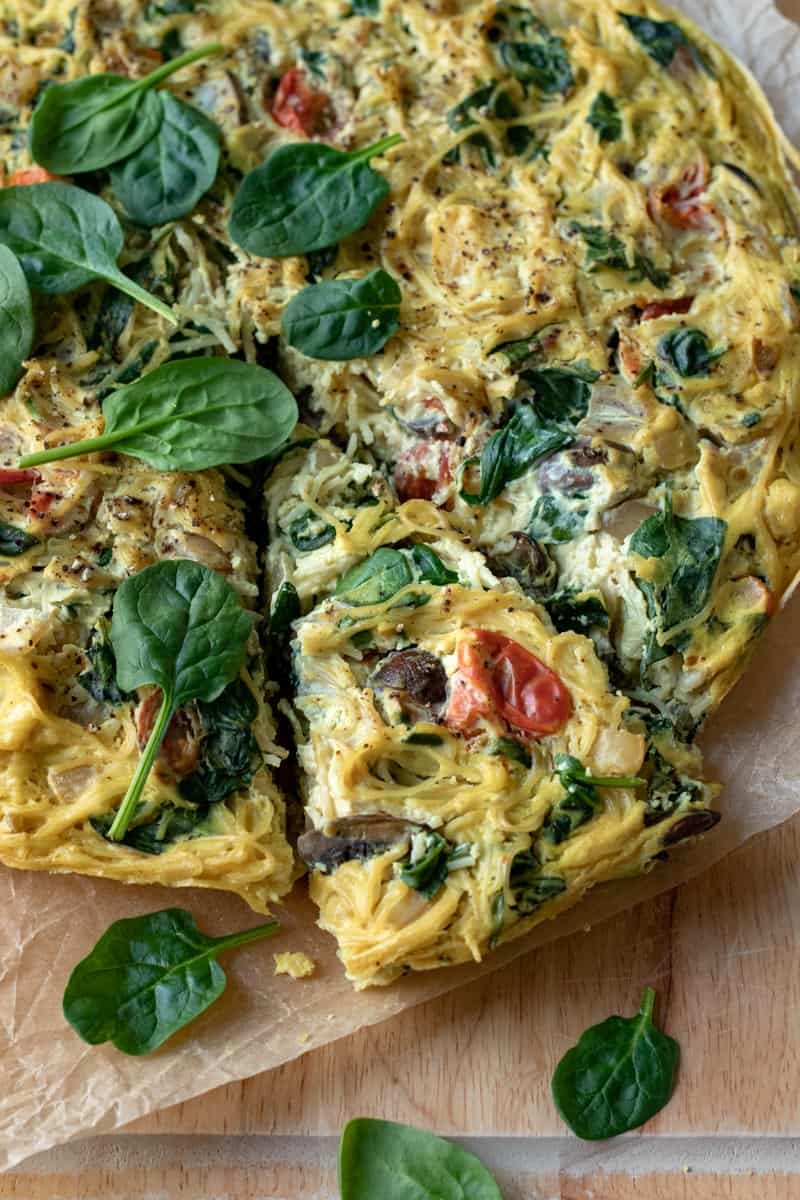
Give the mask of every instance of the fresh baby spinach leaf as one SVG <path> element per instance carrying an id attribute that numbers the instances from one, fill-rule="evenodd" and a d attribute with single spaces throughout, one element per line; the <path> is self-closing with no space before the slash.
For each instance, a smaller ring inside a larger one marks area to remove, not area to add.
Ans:
<path id="1" fill-rule="evenodd" d="M 540 459 L 570 444 L 574 439 L 573 435 L 541 420 L 532 404 L 520 404 L 508 423 L 490 437 L 480 456 L 467 459 L 463 465 L 462 472 L 480 463 L 480 486 L 478 492 L 468 492 L 462 483 L 459 495 L 471 506 L 485 506 L 492 502 L 509 483 L 521 477 Z"/>
<path id="2" fill-rule="evenodd" d="M 30 285 L 35 290 L 49 294 L 60 294 L 73 291 L 96 279 L 102 279 L 156 312 L 173 324 L 178 323 L 171 309 L 136 283 L 119 269 L 117 262 L 124 240 L 122 228 L 112 208 L 97 196 L 66 183 L 47 182 L 38 184 L 14 186 L 0 190 L 0 242 L 17 255 Z"/>
<path id="3" fill-rule="evenodd" d="M 105 432 L 97 437 L 43 450 L 25 457 L 25 465 L 32 466 L 108 449 L 138 457 L 160 471 L 196 471 L 223 464 L 242 464 L 268 456 L 286 442 L 297 421 L 297 407 L 293 396 L 273 372 L 257 365 L 226 358 L 189 358 L 164 364 L 131 384 L 111 393 L 104 401 Z"/>
<path id="4" fill-rule="evenodd" d="M 370 160 L 404 140 L 396 133 L 369 146 L 347 153 L 321 143 L 303 142 L 282 146 L 270 153 L 265 162 L 245 177 L 234 198 L 229 225 L 229 234 L 234 243 L 259 256 L 282 257 L 309 253 L 328 248 L 364 226 L 375 209 L 388 193 L 389 186 L 385 178 L 370 166 Z"/>
<path id="5" fill-rule="evenodd" d="M 590 126 L 596 130 L 601 142 L 613 142 L 619 140 L 623 133 L 623 123 L 616 100 L 604 91 L 600 91 L 593 102 L 587 119 Z"/>
<path id="6" fill-rule="evenodd" d="M 310 285 L 296 294 L 283 312 L 282 331 L 288 344 L 309 357 L 326 360 L 341 361 L 368 356 L 379 352 L 399 328 L 399 309 L 402 297 L 400 288 L 392 276 L 381 268 L 377 268 L 369 274 L 359 279 L 325 281 Z"/>
<path id="7" fill-rule="evenodd" d="M 678 1043 L 655 1027 L 652 1020 L 655 998 L 654 989 L 646 988 L 638 1015 L 632 1018 L 613 1017 L 587 1030 L 561 1060 L 556 1069 L 552 1083 L 553 1096 L 557 1109 L 569 1127 L 580 1137 L 587 1140 L 598 1140 L 616 1136 L 641 1126 L 665 1106 L 672 1093 L 674 1075 L 679 1055 Z"/>
<path id="8" fill-rule="evenodd" d="M 163 116 L 163 109 L 153 89 L 174 72 L 200 59 L 221 52 L 220 45 L 208 45 L 188 52 L 158 67 L 142 79 L 134 80 L 115 74 L 90 75 L 62 84 L 53 84 L 44 91 L 31 119 L 28 145 L 35 161 L 53 173 L 72 174 L 98 170 L 112 165 L 133 154 L 157 135 Z"/>
<path id="9" fill-rule="evenodd" d="M 0 395 L 5 395 L 13 389 L 22 373 L 22 364 L 32 353 L 35 335 L 35 327 L 30 290 L 24 271 L 17 257 L 7 246 L 0 244 Z"/>
<path id="10" fill-rule="evenodd" d="M 456 584 L 460 581 L 457 573 L 446 567 L 438 555 L 427 545 L 420 543 L 414 545 L 411 550 L 411 555 L 421 581 L 426 582 L 439 586 L 446 586 L 450 584 Z"/>
<path id="11" fill-rule="evenodd" d="M 220 133 L 216 125 L 200 111 L 165 92 L 156 94 L 164 115 L 157 133 L 128 158 L 111 169 L 111 181 L 114 193 L 134 222 L 147 226 L 155 226 L 179 219 L 191 212 L 215 181 L 219 162 Z"/>
<path id="12" fill-rule="evenodd" d="M 174 560 L 158 563 L 125 580 L 115 594 L 110 637 L 117 663 L 116 682 L 125 693 L 152 683 L 161 689 L 162 703 L 133 779 L 107 835 L 110 841 L 119 841 L 125 836 L 173 715 L 180 706 L 197 699 L 211 704 L 238 675 L 245 659 L 247 642 L 252 628 L 251 617 L 243 611 L 238 595 L 222 576 L 194 561 Z"/>
<path id="13" fill-rule="evenodd" d="M 131 1055 L 141 1055 L 154 1050 L 210 1006 L 225 991 L 226 975 L 216 960 L 219 953 L 274 935 L 280 927 L 275 920 L 223 937 L 210 937 L 199 931 L 190 912 L 175 907 L 113 923 L 98 941 L 92 951 L 72 970 L 63 998 L 64 1017 L 85 1042 L 94 1045 L 110 1041 L 117 1049 Z"/>
<path id="14" fill-rule="evenodd" d="M 341 1200 L 454 1200 L 502 1200 L 501 1192 L 489 1172 L 478 1159 L 458 1146 L 427 1132 L 393 1122 L 364 1118 L 358 1118 L 349 1122 L 342 1135 L 339 1152 L 339 1184 Z"/>
<path id="15" fill-rule="evenodd" d="M 663 336 L 658 343 L 658 350 L 661 357 L 683 378 L 707 376 L 715 362 L 727 352 L 727 347 L 712 352 L 708 336 L 703 332 L 695 328 L 679 328 Z"/>
<path id="16" fill-rule="evenodd" d="M 39 539 L 20 528 L 7 522 L 0 521 L 0 556 L 13 557 L 19 556 L 38 543 Z"/>

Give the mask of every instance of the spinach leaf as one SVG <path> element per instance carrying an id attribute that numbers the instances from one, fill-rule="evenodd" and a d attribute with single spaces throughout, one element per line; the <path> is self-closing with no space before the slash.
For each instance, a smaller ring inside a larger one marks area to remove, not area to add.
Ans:
<path id="1" fill-rule="evenodd" d="M 467 492 L 463 486 L 458 494 L 471 506 L 485 506 L 492 502 L 509 483 L 525 474 L 538 460 L 571 443 L 575 438 L 570 434 L 541 420 L 531 404 L 520 404 L 507 424 L 491 436 L 480 456 L 467 459 L 463 465 L 462 471 L 480 462 L 480 488 L 478 492 Z"/>
<path id="2" fill-rule="evenodd" d="M 11 557 L 19 556 L 38 543 L 39 539 L 15 525 L 0 521 L 0 556 Z"/>
<path id="3" fill-rule="evenodd" d="M 444 884 L 448 874 L 448 855 L 450 848 L 449 843 L 437 833 L 429 832 L 416 836 L 426 840 L 421 853 L 414 857 L 413 851 L 402 861 L 400 875 L 402 882 L 429 899 L 433 898 Z"/>
<path id="4" fill-rule="evenodd" d="M 691 519 L 674 516 L 672 498 L 668 495 L 663 512 L 651 515 L 632 535 L 629 546 L 631 552 L 644 558 L 660 560 L 655 579 L 636 579 L 646 598 L 652 629 L 644 650 L 642 669 L 674 652 L 673 648 L 660 642 L 657 635 L 691 619 L 704 608 L 711 594 L 725 539 L 727 524 L 721 519 L 709 517 Z"/>
<path id="5" fill-rule="evenodd" d="M 475 89 L 448 111 L 447 121 L 451 130 L 458 133 L 473 127 L 477 124 L 475 112 L 484 113 L 487 117 L 503 120 L 511 120 L 519 114 L 516 106 L 498 81 L 493 81 Z M 443 161 L 447 163 L 461 162 L 462 146 L 470 145 L 479 150 L 487 167 L 493 169 L 496 165 L 496 158 L 493 145 L 487 134 L 480 130 L 449 150 L 443 157 Z"/>
<path id="6" fill-rule="evenodd" d="M 171 323 L 176 324 L 177 320 L 169 307 L 143 289 L 119 269 L 116 261 L 123 247 L 123 231 L 112 208 L 97 196 L 66 183 L 47 182 L 31 185 L 13 186 L 0 190 L 0 241 L 18 256 L 31 288 L 49 294 L 60 294 L 73 291 L 99 277 L 158 313 Z"/>
<path id="7" fill-rule="evenodd" d="M 30 153 L 36 162 L 54 173 L 73 174 L 98 170 L 112 165 L 133 154 L 157 135 L 163 114 L 158 98 L 152 89 L 176 71 L 200 59 L 221 52 L 220 45 L 207 45 L 191 51 L 160 66 L 143 78 L 133 81 L 123 76 L 108 74 L 91 75 L 61 84 L 53 84 L 44 91 L 32 115 L 29 132 Z"/>
<path id="8" fill-rule="evenodd" d="M 502 1200 L 500 1190 L 488 1171 L 477 1158 L 453 1143 L 412 1127 L 368 1118 L 358 1118 L 349 1122 L 342 1135 L 339 1153 L 339 1184 L 341 1200 L 419 1200 L 435 1197 L 474 1200 Z"/>
<path id="9" fill-rule="evenodd" d="M 285 636 L 289 631 L 293 622 L 299 618 L 302 612 L 298 592 L 294 585 L 288 581 L 283 581 L 272 599 L 269 618 L 269 629 L 271 634 L 277 637 Z"/>
<path id="10" fill-rule="evenodd" d="M 798 282 L 790 286 L 790 291 L 792 296 L 796 303 L 800 306 L 800 280 Z"/>
<path id="11" fill-rule="evenodd" d="M 252 732 L 252 725 L 258 715 L 258 704 L 249 688 L 241 679 L 234 679 L 215 700 L 208 702 L 198 701 L 202 734 L 200 762 L 196 771 L 179 782 L 179 791 L 184 798 L 195 805 L 206 805 L 220 802 L 233 792 L 248 786 L 252 780 L 260 754 L 258 744 Z"/>
<path id="12" fill-rule="evenodd" d="M 569 425 L 575 425 L 587 415 L 592 389 L 591 385 L 600 377 L 600 373 L 588 367 L 578 366 L 566 367 L 525 369 L 519 377 L 532 386 L 536 394 L 535 409 L 542 421 L 562 422 Z"/>
<path id="13" fill-rule="evenodd" d="M 237 676 L 244 661 L 252 624 L 250 616 L 243 611 L 237 594 L 222 576 L 196 562 L 184 560 L 162 561 L 125 580 L 115 594 L 110 636 L 117 662 L 117 685 L 126 692 L 148 684 L 158 685 L 162 693 L 161 706 L 136 771 L 107 836 L 114 842 L 124 838 L 175 710 L 191 700 L 214 701 Z"/>
<path id="14" fill-rule="evenodd" d="M 414 545 L 411 550 L 411 555 L 421 581 L 430 583 L 437 586 L 445 586 L 459 583 L 458 574 L 446 567 L 437 554 L 427 545 L 420 543 Z"/>
<path id="15" fill-rule="evenodd" d="M 35 326 L 30 291 L 24 271 L 16 256 L 7 246 L 0 244 L 0 395 L 5 395 L 13 389 L 22 373 L 24 360 L 30 356 L 34 344 Z"/>
<path id="16" fill-rule="evenodd" d="M 613 142 L 619 140 L 623 133 L 623 123 L 616 100 L 604 91 L 600 91 L 593 102 L 588 118 L 588 124 L 597 131 L 600 142 Z"/>
<path id="17" fill-rule="evenodd" d="M 555 760 L 555 768 L 565 794 L 552 808 L 542 828 L 542 838 L 557 846 L 593 817 L 602 808 L 602 799 L 597 792 L 597 788 L 636 788 L 644 786 L 647 781 L 638 777 L 600 777 L 589 775 L 576 757 L 560 753 Z"/>
<path id="18" fill-rule="evenodd" d="M 491 744 L 488 753 L 492 755 L 506 757 L 528 769 L 532 766 L 532 756 L 523 744 L 512 738 L 501 737 L 494 740 Z"/>
<path id="19" fill-rule="evenodd" d="M 381 0 L 352 0 L 352 12 L 356 15 L 377 16 L 380 11 Z"/>
<path id="20" fill-rule="evenodd" d="M 588 250 L 584 268 L 591 273 L 601 268 L 627 271 L 629 281 L 635 283 L 646 279 L 656 287 L 662 290 L 668 285 L 671 277 L 670 271 L 665 268 L 659 268 L 649 258 L 638 251 L 634 253 L 633 260 L 629 261 L 625 245 L 617 235 L 600 227 L 573 222 L 570 227 L 573 232 L 580 233 Z"/>
<path id="21" fill-rule="evenodd" d="M 657 64 L 668 69 L 679 51 L 684 50 L 689 53 L 693 61 L 712 77 L 713 72 L 708 62 L 698 49 L 677 24 L 671 21 L 658 21 L 633 14 L 620 13 L 621 18 L 633 35 Z"/>
<path id="22" fill-rule="evenodd" d="M 343 361 L 378 353 L 399 328 L 399 309 L 402 297 L 400 288 L 392 276 L 381 268 L 377 268 L 361 279 L 325 281 L 307 286 L 294 297 L 284 311 L 282 322 L 283 334 L 288 344 L 307 356 L 324 360 Z"/>
<path id="23" fill-rule="evenodd" d="M 221 937 L 209 937 L 199 931 L 190 912 L 173 908 L 114 922 L 70 975 L 63 997 L 63 1015 L 80 1037 L 92 1046 L 109 1041 L 118 1049 L 130 1055 L 141 1055 L 154 1050 L 211 1005 L 224 991 L 227 978 L 216 960 L 220 953 L 275 934 L 280 926 L 274 921 Z"/>
<path id="24" fill-rule="evenodd" d="M 404 140 L 398 133 L 348 154 L 321 143 L 305 142 L 282 146 L 272 152 L 263 163 L 245 177 L 234 198 L 228 231 L 233 242 L 256 255 L 281 258 L 328 248 L 364 226 L 375 209 L 389 192 L 386 179 L 370 166 L 370 160 Z"/>
<path id="25" fill-rule="evenodd" d="M 600 593 L 579 593 L 574 589 L 563 589 L 543 601 L 557 631 L 574 630 L 587 633 L 593 629 L 609 629 L 610 617 Z"/>
<path id="26" fill-rule="evenodd" d="M 172 849 L 177 842 L 206 835 L 210 832 L 209 823 L 210 808 L 205 804 L 199 807 L 180 807 L 176 804 L 166 803 L 157 810 L 153 818 L 140 824 L 132 823 L 120 844 L 144 854 L 159 855 Z M 100 817 L 90 819 L 90 823 L 97 833 L 106 839 L 113 820 L 113 814 L 105 814 Z M 139 810 L 147 809 L 145 805 L 139 805 L 132 821 L 138 821 Z"/>
<path id="27" fill-rule="evenodd" d="M 300 553 L 308 553 L 318 549 L 335 540 L 336 532 L 335 527 L 325 522 L 319 514 L 310 509 L 305 509 L 298 517 L 293 520 L 288 530 L 289 537 L 296 550 Z"/>
<path id="28" fill-rule="evenodd" d="M 576 503 L 570 504 L 570 500 L 552 493 L 547 493 L 539 497 L 535 504 L 528 529 L 529 536 L 545 545 L 569 542 L 578 536 L 583 530 L 588 510 L 582 503 L 583 497 L 576 494 L 572 499 Z"/>
<path id="29" fill-rule="evenodd" d="M 588 1029 L 558 1064 L 552 1082 L 553 1097 L 558 1111 L 571 1129 L 584 1140 L 598 1140 L 616 1136 L 641 1126 L 665 1106 L 671 1095 L 679 1051 L 677 1043 L 655 1027 L 652 1020 L 655 998 L 654 989 L 646 988 L 638 1015 L 628 1019 L 616 1016 Z"/>
<path id="30" fill-rule="evenodd" d="M 530 851 L 520 851 L 513 859 L 509 875 L 509 886 L 513 896 L 513 908 L 522 916 L 528 916 L 548 900 L 563 893 L 567 886 L 565 880 L 558 876 L 544 874 L 542 864 Z"/>
<path id="31" fill-rule="evenodd" d="M 710 350 L 710 343 L 706 334 L 696 328 L 679 328 L 663 336 L 658 343 L 658 352 L 681 377 L 707 376 L 715 362 L 727 352 L 727 347 L 716 351 Z"/>
<path id="32" fill-rule="evenodd" d="M 216 125 L 200 111 L 165 92 L 156 94 L 164 115 L 157 133 L 128 158 L 111 169 L 111 181 L 114 193 L 134 222 L 147 226 L 155 226 L 176 220 L 190 213 L 215 181 L 219 162 L 220 133 Z"/>
<path id="33" fill-rule="evenodd" d="M 116 661 L 113 649 L 109 639 L 109 624 L 102 617 L 91 634 L 86 652 L 90 662 L 90 670 L 79 675 L 77 682 L 99 703 L 121 704 L 129 697 L 118 686 L 116 680 Z"/>
<path id="34" fill-rule="evenodd" d="M 563 40 L 551 34 L 545 25 L 528 11 L 517 6 L 505 6 L 496 11 L 493 25 L 501 34 L 495 45 L 495 51 L 499 61 L 508 71 L 525 85 L 531 84 L 546 94 L 560 93 L 565 94 L 574 87 L 574 76 Z"/>
<path id="35" fill-rule="evenodd" d="M 379 604 L 390 598 L 413 581 L 413 575 L 404 555 L 396 549 L 382 547 L 361 563 L 349 569 L 339 578 L 334 595 L 346 604 L 357 607 Z"/>
<path id="36" fill-rule="evenodd" d="M 131 455 L 162 471 L 196 471 L 223 464 L 248 462 L 270 455 L 286 441 L 297 422 L 297 408 L 294 398 L 282 382 L 266 368 L 232 359 L 203 357 L 168 362 L 129 385 L 111 393 L 103 402 L 106 431 L 97 437 L 52 448 L 26 456 L 24 462 L 30 466 L 108 449 Z"/>

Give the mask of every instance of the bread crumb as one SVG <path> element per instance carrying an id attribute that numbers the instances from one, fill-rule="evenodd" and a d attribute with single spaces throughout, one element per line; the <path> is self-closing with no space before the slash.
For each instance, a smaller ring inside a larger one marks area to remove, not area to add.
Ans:
<path id="1" fill-rule="evenodd" d="M 316 962 L 303 952 L 285 952 L 274 954 L 275 966 L 274 975 L 288 975 L 295 979 L 307 977 L 313 974 L 316 968 Z"/>

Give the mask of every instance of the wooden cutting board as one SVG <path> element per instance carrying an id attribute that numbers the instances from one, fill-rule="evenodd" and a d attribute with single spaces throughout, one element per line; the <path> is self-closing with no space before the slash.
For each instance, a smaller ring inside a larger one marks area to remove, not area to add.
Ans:
<path id="1" fill-rule="evenodd" d="M 752 843 L 699 879 L 598 927 L 538 951 L 499 974 L 270 1072 L 229 1086 L 137 1123 L 130 1139 L 106 1138 L 46 1155 L 0 1178 L 0 1196 L 20 1200 L 183 1200 L 332 1200 L 335 1196 L 335 1140 L 346 1120 L 355 1115 L 378 1115 L 477 1139 L 474 1147 L 498 1172 L 507 1200 L 726 1200 L 799 1200 L 800 1185 L 800 818 Z M 640 1135 L 592 1148 L 566 1136 L 549 1099 L 549 1079 L 556 1061 L 584 1028 L 613 1012 L 634 1012 L 647 983 L 659 989 L 659 1020 L 681 1043 L 680 1080 L 673 1101 Z"/>

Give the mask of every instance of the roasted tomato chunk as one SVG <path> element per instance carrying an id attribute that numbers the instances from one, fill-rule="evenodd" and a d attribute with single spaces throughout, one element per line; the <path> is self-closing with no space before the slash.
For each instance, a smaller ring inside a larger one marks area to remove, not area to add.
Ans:
<path id="1" fill-rule="evenodd" d="M 281 79 L 274 97 L 271 111 L 274 120 L 283 127 L 309 137 L 318 131 L 323 115 L 329 104 L 329 98 L 325 93 L 313 91 L 306 82 L 303 72 L 297 68 L 292 68 Z"/>

